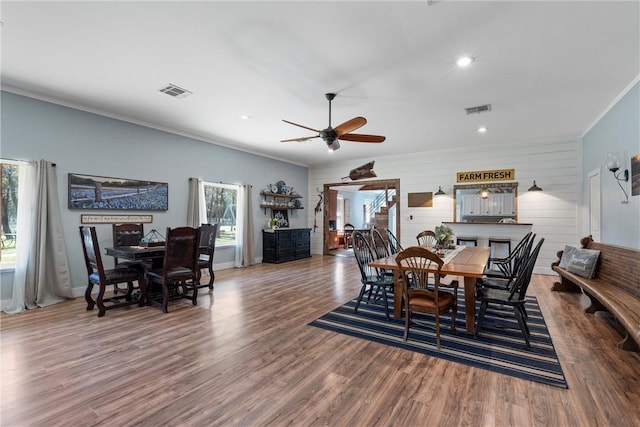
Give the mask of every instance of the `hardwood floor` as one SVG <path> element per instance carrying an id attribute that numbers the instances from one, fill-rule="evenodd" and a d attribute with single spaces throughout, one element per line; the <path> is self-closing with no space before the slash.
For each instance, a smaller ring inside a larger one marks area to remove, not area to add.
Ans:
<path id="1" fill-rule="evenodd" d="M 218 270 L 213 294 L 202 288 L 195 308 L 187 300 L 171 302 L 166 316 L 157 307 L 130 307 L 108 311 L 103 319 L 86 310 L 83 298 L 24 313 L 0 316 L 2 365 L 0 426 L 126 426 L 130 425 L 237 426 L 364 426 L 383 425 L 414 426 L 640 426 L 640 355 L 616 349 L 619 336 L 604 317 L 583 314 L 586 296 L 550 292 L 553 276 L 535 276 L 530 291 L 538 298 L 569 385 L 567 390 L 464 366 L 311 327 L 306 324 L 357 295 L 360 286 L 355 258 L 315 255 L 310 258 L 283 264 L 261 264 L 244 269 Z"/>

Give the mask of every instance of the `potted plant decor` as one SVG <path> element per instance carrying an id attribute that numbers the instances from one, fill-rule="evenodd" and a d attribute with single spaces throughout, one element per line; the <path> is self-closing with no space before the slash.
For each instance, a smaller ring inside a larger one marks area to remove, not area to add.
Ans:
<path id="1" fill-rule="evenodd" d="M 435 227 L 434 231 L 436 240 L 439 247 L 443 247 L 447 245 L 451 241 L 453 234 L 453 230 L 449 227 L 445 225 L 440 225 Z"/>

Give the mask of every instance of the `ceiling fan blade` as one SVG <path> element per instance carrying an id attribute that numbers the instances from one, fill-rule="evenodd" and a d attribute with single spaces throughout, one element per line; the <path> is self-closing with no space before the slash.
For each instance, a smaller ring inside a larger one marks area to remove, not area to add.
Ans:
<path id="1" fill-rule="evenodd" d="M 341 124 L 334 128 L 335 132 L 339 136 L 346 134 L 355 130 L 365 125 L 368 121 L 363 117 L 356 117 Z"/>
<path id="2" fill-rule="evenodd" d="M 312 139 L 317 138 L 320 136 L 318 135 L 314 135 L 316 136 L 303 137 L 291 139 L 281 140 L 281 142 L 300 142 Z"/>
<path id="3" fill-rule="evenodd" d="M 385 136 L 376 135 L 356 134 L 345 134 L 338 137 L 340 138 L 338 139 L 343 140 L 356 142 L 373 143 L 380 143 L 386 140 Z"/>
<path id="4" fill-rule="evenodd" d="M 296 126 L 309 130 L 315 132 L 319 134 L 320 132 L 320 131 L 306 126 L 302 125 L 289 121 L 283 119 L 283 122 Z"/>

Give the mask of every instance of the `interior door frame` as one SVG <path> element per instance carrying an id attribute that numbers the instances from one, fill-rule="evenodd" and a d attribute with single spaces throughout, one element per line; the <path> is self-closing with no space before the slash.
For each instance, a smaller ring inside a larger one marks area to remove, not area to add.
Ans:
<path id="1" fill-rule="evenodd" d="M 400 179 L 386 179 L 382 180 L 355 181 L 332 183 L 324 183 L 323 188 L 323 255 L 330 255 L 328 240 L 329 218 L 328 212 L 329 202 L 328 198 L 329 190 L 333 187 L 360 185 L 367 187 L 367 190 L 377 190 L 396 189 L 396 197 L 395 230 L 394 234 L 399 238 L 401 231 L 401 227 L 400 220 L 401 216 L 400 197 Z"/>
<path id="2" fill-rule="evenodd" d="M 598 168 L 588 173 L 587 185 L 588 205 L 588 213 L 587 222 L 588 234 L 592 236 L 595 241 L 600 242 L 602 234 L 602 211 L 601 180 L 601 172 L 600 168 Z M 597 209 L 598 235 L 594 237 L 593 232 L 592 222 L 594 218 L 593 212 L 594 208 Z M 592 200 L 593 190 L 596 190 L 597 194 L 597 200 Z M 597 187 L 592 186 L 592 179 L 597 178 Z M 595 201 L 598 206 L 593 206 Z"/>

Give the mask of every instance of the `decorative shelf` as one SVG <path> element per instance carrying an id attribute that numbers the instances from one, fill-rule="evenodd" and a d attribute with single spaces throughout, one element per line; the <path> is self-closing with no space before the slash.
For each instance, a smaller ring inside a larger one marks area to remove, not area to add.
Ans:
<path id="1" fill-rule="evenodd" d="M 278 198 L 291 199 L 298 199 L 303 197 L 300 195 L 292 195 L 276 193 L 264 192 L 259 193 L 264 196 L 269 196 Z"/>
<path id="2" fill-rule="evenodd" d="M 288 205 L 277 205 L 261 204 L 260 206 L 261 208 L 280 209 L 288 209 L 292 210 L 299 209 L 304 209 L 304 207 L 292 207 Z"/>
<path id="3" fill-rule="evenodd" d="M 291 206 L 287 203 L 295 199 L 300 199 L 303 197 L 300 195 L 294 195 L 262 191 L 260 194 L 263 196 L 263 201 L 259 206 L 264 209 L 265 213 L 267 209 L 276 210 L 297 210 L 304 209 L 304 206 Z M 268 199 L 272 199 L 270 203 L 268 203 Z"/>

